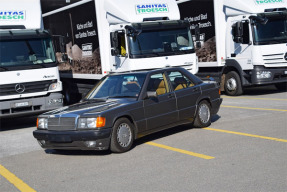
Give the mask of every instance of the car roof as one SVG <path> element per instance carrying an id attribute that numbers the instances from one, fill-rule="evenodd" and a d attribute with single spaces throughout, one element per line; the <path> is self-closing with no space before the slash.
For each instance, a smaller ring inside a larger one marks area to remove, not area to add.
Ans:
<path id="1" fill-rule="evenodd" d="M 183 70 L 183 68 L 179 67 L 166 67 L 168 68 L 158 69 L 150 70 L 134 71 L 127 72 L 113 73 L 109 74 L 109 76 L 119 75 L 128 74 L 145 74 L 157 72 L 167 71 L 174 70 Z"/>

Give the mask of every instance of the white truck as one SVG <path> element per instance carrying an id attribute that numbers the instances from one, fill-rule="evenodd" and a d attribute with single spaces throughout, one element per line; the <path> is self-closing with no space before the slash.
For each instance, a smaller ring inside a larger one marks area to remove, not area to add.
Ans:
<path id="1" fill-rule="evenodd" d="M 42 29 L 42 22 L 40 0 L 1 0 L 0 13 L 0 118 L 40 113 L 49 110 L 63 106 L 62 86 L 56 61 L 54 49 L 52 43 L 51 37 L 48 32 Z"/>
<path id="2" fill-rule="evenodd" d="M 197 75 L 202 78 L 210 76 L 215 78 L 221 85 L 221 90 L 225 91 L 227 95 L 237 96 L 243 93 L 245 87 L 270 84 L 274 84 L 280 90 L 286 90 L 287 82 L 287 14 L 286 10 L 287 4 L 287 0 L 177 0 L 180 10 L 181 18 L 189 21 L 194 30 L 193 34 L 195 41 L 196 52 L 198 57 L 198 61 L 199 71 Z"/>
<path id="3" fill-rule="evenodd" d="M 90 88 L 93 84 L 105 75 L 109 73 L 128 71 L 146 70 L 170 67 L 180 66 L 195 74 L 198 70 L 193 41 L 190 29 L 190 24 L 186 21 L 180 20 L 180 15 L 177 3 L 173 0 L 83 0 L 76 3 L 43 14 L 44 26 L 55 36 L 54 43 L 56 47 L 57 56 L 60 60 L 65 52 L 70 62 L 63 63 L 59 65 L 61 79 L 63 83 L 64 95 L 67 103 L 72 103 L 78 101 Z"/>

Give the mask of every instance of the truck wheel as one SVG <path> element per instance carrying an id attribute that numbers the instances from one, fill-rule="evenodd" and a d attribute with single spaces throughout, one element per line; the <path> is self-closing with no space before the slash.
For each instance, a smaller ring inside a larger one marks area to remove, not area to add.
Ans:
<path id="1" fill-rule="evenodd" d="M 115 153 L 122 153 L 128 151 L 132 146 L 134 138 L 134 127 L 132 123 L 126 118 L 119 118 L 115 123 L 113 127 L 111 139 L 110 150 Z"/>
<path id="2" fill-rule="evenodd" d="M 194 122 L 194 126 L 200 128 L 206 127 L 210 125 L 211 123 L 211 109 L 210 104 L 206 101 L 204 100 L 199 103 L 197 113 Z"/>
<path id="3" fill-rule="evenodd" d="M 280 91 L 287 91 L 287 83 L 283 82 L 285 83 L 281 83 L 275 84 L 275 87 Z"/>
<path id="4" fill-rule="evenodd" d="M 224 88 L 225 91 L 227 95 L 234 96 L 238 96 L 242 94 L 243 92 L 241 81 L 239 75 L 234 71 L 230 71 L 232 72 L 228 72 L 225 77 Z"/>
<path id="5" fill-rule="evenodd" d="M 64 88 L 63 91 L 64 100 L 64 104 L 67 105 L 71 104 L 71 94 L 69 90 L 69 88 Z"/>

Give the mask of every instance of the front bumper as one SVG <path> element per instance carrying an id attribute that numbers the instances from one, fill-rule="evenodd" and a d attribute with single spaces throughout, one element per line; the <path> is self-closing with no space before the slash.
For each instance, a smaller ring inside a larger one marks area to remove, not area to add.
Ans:
<path id="1" fill-rule="evenodd" d="M 61 93 L 51 93 L 51 94 L 44 96 L 39 97 L 25 98 L 10 100 L 1 101 L 0 104 L 0 118 L 31 115 L 43 113 L 44 112 L 62 107 L 63 105 L 63 97 Z M 56 103 L 51 103 L 52 100 L 61 101 Z"/>
<path id="2" fill-rule="evenodd" d="M 271 84 L 287 82 L 287 67 L 275 68 L 266 68 L 263 66 L 255 66 L 252 72 L 251 78 L 252 84 L 257 85 Z M 261 72 L 266 72 L 270 73 L 270 78 L 258 78 L 258 74 L 263 73 Z"/>
<path id="3" fill-rule="evenodd" d="M 37 139 L 42 148 L 47 149 L 70 149 L 75 150 L 73 149 L 88 150 L 105 150 L 109 149 L 110 143 L 111 132 L 112 130 L 111 128 L 107 128 L 107 129 L 87 131 L 58 131 L 40 130 L 36 130 L 33 132 L 33 136 Z"/>

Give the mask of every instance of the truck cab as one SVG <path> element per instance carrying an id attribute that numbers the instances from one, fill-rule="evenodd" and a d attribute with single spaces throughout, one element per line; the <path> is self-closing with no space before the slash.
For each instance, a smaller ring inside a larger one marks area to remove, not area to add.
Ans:
<path id="1" fill-rule="evenodd" d="M 0 11 L 0 118 L 36 114 L 63 106 L 62 93 L 62 84 L 59 78 L 59 72 L 57 66 L 55 53 L 50 34 L 41 28 L 42 23 L 40 5 L 39 0 L 29 0 L 24 4 L 20 2 L 12 8 L 11 2 L 4 2 L 0 8 L 6 11 Z M 33 10 L 30 9 L 34 6 Z"/>

